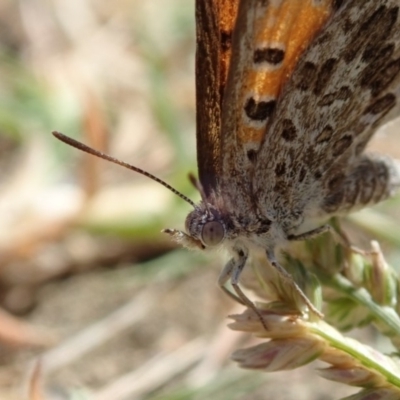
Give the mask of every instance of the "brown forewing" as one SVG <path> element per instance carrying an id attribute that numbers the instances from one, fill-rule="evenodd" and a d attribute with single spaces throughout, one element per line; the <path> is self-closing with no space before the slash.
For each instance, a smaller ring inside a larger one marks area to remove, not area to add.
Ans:
<path id="1" fill-rule="evenodd" d="M 196 118 L 197 140 L 197 155 L 199 178 L 207 197 L 216 186 L 221 173 L 221 108 L 227 77 L 230 59 L 232 30 L 236 16 L 238 0 L 196 0 L 196 39 L 197 43 L 196 54 L 196 94 L 197 114 Z"/>

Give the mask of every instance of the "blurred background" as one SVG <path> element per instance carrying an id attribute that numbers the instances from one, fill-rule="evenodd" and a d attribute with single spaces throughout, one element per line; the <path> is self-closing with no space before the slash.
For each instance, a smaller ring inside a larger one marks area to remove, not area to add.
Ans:
<path id="1" fill-rule="evenodd" d="M 190 206 L 160 185 L 140 175 L 86 155 L 55 140 L 50 131 L 58 130 L 156 175 L 196 201 L 200 198 L 187 179 L 188 172 L 196 172 L 194 76 L 194 1 L 184 0 L 0 0 L 0 382 L 0 399 L 25 399 L 34 366 L 40 361 L 41 369 L 38 379 L 46 399 L 240 399 L 292 398 L 301 399 L 327 398 L 334 389 L 335 399 L 352 391 L 316 377 L 312 367 L 272 374 L 239 370 L 229 359 L 230 352 L 253 342 L 242 333 L 229 331 L 227 315 L 241 310 L 218 289 L 216 282 L 226 258 L 218 253 L 205 255 L 177 248 L 160 230 L 167 227 L 182 229 Z M 356 215 L 345 226 L 365 245 L 373 238 L 379 239 L 392 266 L 399 260 L 398 198 Z M 375 137 L 373 146 L 380 151 L 400 157 L 397 126 L 393 125 Z M 361 333 L 374 343 L 378 340 L 372 330 Z"/>

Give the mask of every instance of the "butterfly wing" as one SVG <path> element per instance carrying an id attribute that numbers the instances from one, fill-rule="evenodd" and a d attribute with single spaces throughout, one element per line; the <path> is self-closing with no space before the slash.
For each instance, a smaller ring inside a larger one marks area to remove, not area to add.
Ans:
<path id="1" fill-rule="evenodd" d="M 365 204 L 374 200 L 373 191 L 387 191 L 376 197 L 376 202 L 390 192 L 390 187 L 397 178 L 392 173 L 390 164 L 380 160 L 369 159 L 361 153 L 373 134 L 382 124 L 399 115 L 400 75 L 400 23 L 399 14 L 400 0 L 349 0 L 344 2 L 301 58 L 283 91 L 259 152 L 254 173 L 253 189 L 260 207 L 279 218 L 289 220 L 300 215 L 307 218 L 335 213 Z M 360 183 L 369 185 L 366 191 L 371 194 L 363 198 Z"/>
<path id="2" fill-rule="evenodd" d="M 254 197 L 252 190 L 252 180 L 260 146 L 268 132 L 267 128 L 273 120 L 278 98 L 299 57 L 330 16 L 334 9 L 331 0 L 311 1 L 285 0 L 277 2 L 268 2 L 256 0 L 242 0 L 239 6 L 238 15 L 234 30 L 232 53 L 227 85 L 223 103 L 221 148 L 223 177 L 221 181 L 221 191 L 228 208 L 246 215 L 253 209 Z M 268 171 L 263 171 L 262 182 L 268 179 Z M 235 204 L 240 200 L 241 205 Z"/>
<path id="3" fill-rule="evenodd" d="M 200 181 L 207 196 L 216 188 L 221 172 L 221 106 L 226 82 L 231 50 L 231 40 L 233 25 L 236 17 L 238 1 L 229 0 L 196 0 L 196 34 L 197 38 L 196 61 L 196 103 L 202 107 L 197 109 L 196 123 L 197 133 L 197 153 L 199 176 Z"/>

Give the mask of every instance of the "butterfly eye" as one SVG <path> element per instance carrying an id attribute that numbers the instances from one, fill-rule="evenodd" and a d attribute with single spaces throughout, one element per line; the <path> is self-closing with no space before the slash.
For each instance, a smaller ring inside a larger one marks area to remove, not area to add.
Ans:
<path id="1" fill-rule="evenodd" d="M 225 235 L 225 231 L 223 226 L 220 222 L 216 221 L 210 221 L 205 224 L 202 230 L 202 240 L 205 245 L 210 246 L 215 246 L 219 244 L 223 239 Z"/>

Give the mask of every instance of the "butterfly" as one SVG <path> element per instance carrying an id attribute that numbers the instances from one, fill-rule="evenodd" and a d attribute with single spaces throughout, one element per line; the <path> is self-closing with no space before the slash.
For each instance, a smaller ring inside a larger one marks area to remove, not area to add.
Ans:
<path id="1" fill-rule="evenodd" d="M 399 115 L 400 69 L 400 39 L 399 0 L 196 0 L 197 51 L 196 56 L 197 146 L 198 178 L 189 177 L 201 194 L 202 199 L 199 205 L 149 173 L 94 150 L 59 133 L 53 133 L 60 139 L 82 150 L 109 160 L 155 179 L 191 204 L 193 209 L 186 218 L 186 232 L 169 228 L 164 231 L 187 248 L 204 249 L 224 246 L 232 254 L 219 279 L 220 286 L 237 300 L 259 312 L 239 287 L 239 279 L 252 251 L 262 251 L 266 259 L 294 289 L 313 313 L 322 316 L 277 259 L 277 252 L 291 241 L 311 238 L 329 230 L 328 220 L 333 216 L 341 215 L 381 201 L 393 194 L 400 184 L 400 170 L 395 162 L 386 157 L 369 154 L 364 151 L 367 143 L 380 126 Z M 225 288 L 229 280 L 235 293 Z"/>

